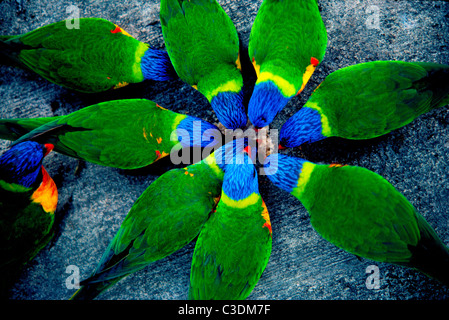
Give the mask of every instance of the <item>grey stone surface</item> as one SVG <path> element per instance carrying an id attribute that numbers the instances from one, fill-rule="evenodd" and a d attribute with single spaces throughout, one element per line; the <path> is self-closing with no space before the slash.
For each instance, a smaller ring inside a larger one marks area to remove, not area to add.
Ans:
<path id="1" fill-rule="evenodd" d="M 266 177 L 260 177 L 260 190 L 269 210 L 273 229 L 273 251 L 267 267 L 249 299 L 336 300 L 448 300 L 449 289 L 416 271 L 387 264 L 358 259 L 325 241 L 312 229 L 305 209 L 296 199 L 272 185 Z M 10 292 L 10 299 L 41 300 L 66 300 L 75 290 L 66 288 L 67 265 L 78 266 L 82 279 L 89 275 L 133 203 L 148 185 L 171 166 L 167 161 L 142 170 L 125 171 L 82 162 L 53 152 L 45 161 L 46 168 L 55 179 L 59 192 L 57 236 L 24 270 Z M 318 68 L 302 95 L 292 100 L 273 122 L 270 128 L 279 128 L 297 110 L 302 106 L 314 88 L 331 72 L 352 64 L 376 60 L 426 61 L 449 64 L 449 3 L 442 1 L 364 1 L 320 0 L 319 5 L 328 30 L 329 42 L 325 59 Z M 402 192 L 435 229 L 438 235 L 449 245 L 449 172 L 447 168 L 449 160 L 449 121 L 448 106 L 422 116 L 406 127 L 380 138 L 358 142 L 332 139 L 284 152 L 320 163 L 336 162 L 362 166 L 382 175 Z M 215 123 L 216 118 L 204 97 L 180 81 L 157 83 L 149 81 L 110 92 L 92 95 L 80 94 L 54 85 L 34 74 L 0 65 L 0 118 L 64 115 L 97 102 L 128 98 L 148 98 L 174 111 L 191 114 Z M 158 14 L 159 0 L 97 1 L 38 0 L 34 1 L 3 0 L 0 4 L 1 34 L 19 34 L 68 17 L 66 9 L 69 5 L 78 6 L 81 17 L 100 17 L 113 21 L 135 37 L 156 47 L 164 47 Z M 102 295 L 99 299 L 187 299 L 190 265 L 194 242 L 180 251 L 124 279 Z M 262 0 L 219 0 L 234 22 L 241 38 L 242 46 L 246 49 L 252 23 Z M 379 266 L 380 289 L 368 289 L 366 268 L 371 265 Z M 4 151 L 10 142 L 0 141 L 0 151 Z"/>

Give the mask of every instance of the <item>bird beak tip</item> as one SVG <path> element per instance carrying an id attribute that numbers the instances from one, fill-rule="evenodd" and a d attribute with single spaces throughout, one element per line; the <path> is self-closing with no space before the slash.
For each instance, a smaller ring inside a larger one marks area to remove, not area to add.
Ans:
<path id="1" fill-rule="evenodd" d="M 246 146 L 243 151 L 246 152 L 251 158 L 251 148 L 248 144 L 247 148 Z"/>
<path id="2" fill-rule="evenodd" d="M 44 156 L 46 156 L 54 149 L 54 145 L 52 144 L 45 144 L 46 152 Z"/>

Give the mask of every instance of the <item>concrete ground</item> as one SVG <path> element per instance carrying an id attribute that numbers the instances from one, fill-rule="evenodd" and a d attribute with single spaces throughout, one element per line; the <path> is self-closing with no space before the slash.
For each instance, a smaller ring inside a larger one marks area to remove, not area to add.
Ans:
<path id="1" fill-rule="evenodd" d="M 267 267 L 249 299 L 310 300 L 449 300 L 449 289 L 419 272 L 387 264 L 358 259 L 322 239 L 311 227 L 307 213 L 299 201 L 271 184 L 266 177 L 260 177 L 261 193 L 269 209 L 273 232 L 273 251 Z M 76 291 L 70 285 L 74 270 L 79 270 L 81 280 L 90 274 L 133 203 L 149 184 L 170 167 L 167 160 L 143 170 L 125 171 L 82 162 L 53 152 L 43 163 L 58 185 L 59 195 L 57 233 L 54 239 L 22 272 L 10 291 L 9 299 L 42 300 L 66 300 Z M 328 74 L 342 67 L 368 61 L 383 60 L 424 61 L 449 64 L 449 3 L 444 1 L 362 1 L 320 0 L 319 5 L 328 33 L 329 41 L 326 56 L 300 97 L 294 98 L 272 123 L 271 128 L 278 128 L 303 105 L 312 91 Z M 422 116 L 407 126 L 383 137 L 359 142 L 330 139 L 299 149 L 282 151 L 320 163 L 336 162 L 365 167 L 385 177 L 416 207 L 447 245 L 449 245 L 449 152 L 449 108 L 444 107 Z M 0 65 L 0 118 L 9 118 L 63 115 L 101 101 L 131 98 L 147 98 L 177 112 L 191 114 L 212 122 L 217 121 L 204 96 L 179 80 L 165 83 L 147 82 L 100 94 L 82 94 L 59 87 L 32 73 Z M 36 0 L 5 0 L 0 3 L 0 34 L 19 34 L 69 17 L 73 11 L 67 10 L 71 4 L 77 7 L 81 17 L 101 17 L 116 23 L 133 36 L 156 47 L 164 48 L 159 17 L 159 0 L 98 1 Z M 170 300 L 187 298 L 190 264 L 194 242 L 181 250 L 122 280 L 98 298 L 110 300 L 137 300 L 141 299 Z M 262 0 L 219 0 L 236 25 L 243 47 L 247 47 L 251 26 Z M 373 266 L 378 267 L 379 287 L 366 286 Z M 1 141 L 0 152 L 4 151 L 11 142 Z"/>

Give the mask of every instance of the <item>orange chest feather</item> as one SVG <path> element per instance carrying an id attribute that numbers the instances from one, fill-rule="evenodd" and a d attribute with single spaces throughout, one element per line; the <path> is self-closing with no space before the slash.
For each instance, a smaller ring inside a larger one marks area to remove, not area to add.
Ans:
<path id="1" fill-rule="evenodd" d="M 43 208 L 45 212 L 53 214 L 56 210 L 58 198 L 58 193 L 56 185 L 43 166 L 42 167 L 42 173 L 43 177 L 42 182 L 38 189 L 32 194 L 31 198 L 32 202 L 40 204 Z"/>
<path id="2" fill-rule="evenodd" d="M 266 222 L 264 224 L 262 227 L 265 227 L 269 230 L 270 234 L 271 237 L 272 233 L 272 229 L 270 220 L 268 210 L 263 200 L 262 201 L 262 205 L 263 209 L 262 216 Z"/>
<path id="3" fill-rule="evenodd" d="M 132 37 L 129 33 L 125 31 L 120 27 L 118 25 L 114 24 L 116 28 L 112 30 L 109 31 L 114 34 L 117 33 L 121 33 L 127 36 Z"/>

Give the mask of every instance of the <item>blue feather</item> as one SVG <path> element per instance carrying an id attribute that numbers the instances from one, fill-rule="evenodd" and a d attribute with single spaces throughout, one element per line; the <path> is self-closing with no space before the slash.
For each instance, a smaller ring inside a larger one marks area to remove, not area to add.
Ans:
<path id="1" fill-rule="evenodd" d="M 279 137 L 281 146 L 286 147 L 296 147 L 301 145 L 304 143 L 312 143 L 326 138 L 326 136 L 322 135 L 322 131 L 321 116 L 317 110 L 305 106 L 297 112 L 282 126 Z"/>
<path id="2" fill-rule="evenodd" d="M 233 140 L 229 142 L 217 149 L 214 153 L 215 160 L 218 167 L 225 172 L 229 164 L 233 164 L 252 163 L 251 159 L 248 157 L 244 157 L 242 156 L 244 148 L 250 143 L 250 139 L 246 138 L 241 138 Z"/>
<path id="3" fill-rule="evenodd" d="M 275 84 L 271 81 L 265 81 L 255 85 L 248 107 L 248 115 L 251 122 L 256 128 L 261 128 L 270 124 L 278 113 L 282 110 L 292 97 L 284 97 Z"/>
<path id="4" fill-rule="evenodd" d="M 211 147 L 215 146 L 219 142 L 221 142 L 221 133 L 218 128 L 214 125 L 208 122 L 192 116 L 188 116 L 180 122 L 176 129 L 177 131 L 178 139 L 183 147 Z"/>
<path id="5" fill-rule="evenodd" d="M 243 96 L 242 91 L 237 93 L 233 92 L 221 92 L 214 96 L 211 101 L 211 105 L 220 123 L 224 125 L 227 129 L 233 129 L 244 128 L 247 123 L 247 117 L 243 103 Z"/>
<path id="6" fill-rule="evenodd" d="M 0 179 L 8 183 L 13 183 L 21 185 L 28 188 L 32 186 L 35 183 L 40 171 L 43 159 L 46 151 L 45 147 L 33 141 L 26 141 L 13 146 L 0 157 Z"/>
<path id="7" fill-rule="evenodd" d="M 226 169 L 222 187 L 223 192 L 231 199 L 236 201 L 245 199 L 253 193 L 259 194 L 258 182 L 256 169 L 246 153 L 241 153 L 236 158 L 235 164 L 228 164 Z"/>
<path id="8" fill-rule="evenodd" d="M 299 177 L 301 173 L 303 165 L 307 161 L 303 159 L 289 156 L 283 154 L 275 153 L 277 154 L 272 154 L 267 157 L 264 162 L 264 171 L 267 176 L 275 185 L 284 190 L 290 193 L 297 186 Z"/>
<path id="9" fill-rule="evenodd" d="M 178 78 L 178 76 L 174 68 L 166 51 L 150 48 L 145 52 L 145 53 L 141 60 L 141 68 L 144 78 L 150 80 L 161 81 L 174 80 Z"/>

